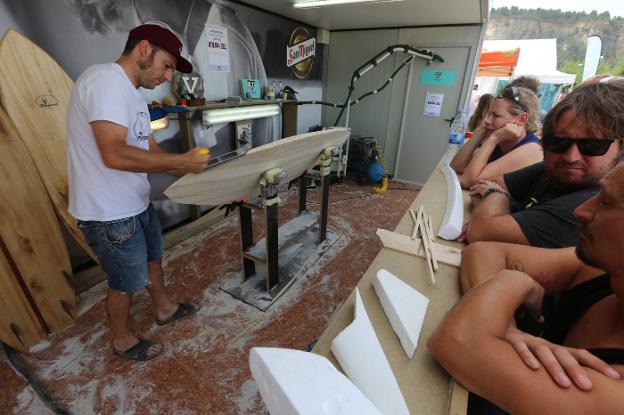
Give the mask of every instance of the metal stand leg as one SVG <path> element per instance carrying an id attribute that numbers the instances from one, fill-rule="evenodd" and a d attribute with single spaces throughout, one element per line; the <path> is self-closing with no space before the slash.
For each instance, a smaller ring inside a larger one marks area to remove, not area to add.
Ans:
<path id="1" fill-rule="evenodd" d="M 243 282 L 239 273 L 226 280 L 221 289 L 239 299 L 264 311 L 301 275 L 303 270 L 330 248 L 338 240 L 339 236 L 327 228 L 328 217 L 329 177 L 332 158 L 336 155 L 333 149 L 327 148 L 321 155 L 321 167 L 320 171 L 322 192 L 320 215 L 306 210 L 306 188 L 309 177 L 300 177 L 299 214 L 293 219 L 282 226 L 281 233 L 278 225 L 279 185 L 287 180 L 287 172 L 278 168 L 267 171 L 260 177 L 261 201 L 265 216 L 265 238 L 253 245 L 251 204 L 245 204 L 240 207 L 240 219 L 243 266 Z M 256 270 L 256 263 L 261 264 L 261 268 Z"/>
<path id="2" fill-rule="evenodd" d="M 242 252 L 244 252 L 253 246 L 252 216 L 252 212 L 250 208 L 246 206 L 240 206 L 239 215 L 241 234 L 241 244 Z M 255 273 L 255 262 L 243 256 L 243 271 L 245 280 Z"/>
<path id="3" fill-rule="evenodd" d="M 266 229 L 267 234 L 265 239 L 266 241 L 267 265 L 267 290 L 269 290 L 273 287 L 278 284 L 279 280 L 278 255 L 278 204 L 275 203 L 265 207 Z"/>
<path id="4" fill-rule="evenodd" d="M 331 163 L 332 157 L 338 153 L 337 149 L 331 147 L 323 150 L 321 154 L 320 161 L 321 189 L 322 190 L 320 219 L 319 232 L 319 244 L 326 240 L 327 219 L 328 215 L 329 191 L 329 176 L 331 172 Z"/>
<path id="5" fill-rule="evenodd" d="M 305 178 L 305 172 L 304 175 L 300 176 L 299 179 L 299 213 L 306 211 L 307 186 L 308 180 L 309 179 Z"/>
<path id="6" fill-rule="evenodd" d="M 322 192 L 321 203 L 320 222 L 319 231 L 319 244 L 326 240 L 326 235 L 328 215 L 329 193 L 329 176 L 321 176 L 321 183 Z"/>

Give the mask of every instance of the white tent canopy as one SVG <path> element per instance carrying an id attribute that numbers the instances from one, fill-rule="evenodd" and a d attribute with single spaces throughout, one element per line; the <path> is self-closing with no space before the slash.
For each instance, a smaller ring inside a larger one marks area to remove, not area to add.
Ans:
<path id="1" fill-rule="evenodd" d="M 574 83 L 576 75 L 564 73 L 557 70 L 557 60 L 556 39 L 526 39 L 522 40 L 485 40 L 482 47 L 482 51 L 499 51 L 520 48 L 520 52 L 518 62 L 513 74 L 512 78 L 516 78 L 522 76 L 531 76 L 535 77 L 542 83 L 546 83 L 560 85 L 566 85 Z"/>

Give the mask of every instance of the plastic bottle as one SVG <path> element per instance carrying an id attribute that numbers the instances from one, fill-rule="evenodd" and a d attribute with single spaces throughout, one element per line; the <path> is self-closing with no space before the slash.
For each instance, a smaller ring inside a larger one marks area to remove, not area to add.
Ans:
<path id="1" fill-rule="evenodd" d="M 459 110 L 454 120 L 451 125 L 451 129 L 449 137 L 449 144 L 457 145 L 459 146 L 463 145 L 467 128 L 467 117 L 464 109 L 459 109 Z"/>
<path id="2" fill-rule="evenodd" d="M 275 92 L 275 97 L 278 99 L 282 98 L 282 94 L 283 88 L 284 86 L 282 81 L 280 80 L 277 88 Z"/>
<path id="3" fill-rule="evenodd" d="M 273 100 L 276 98 L 275 93 L 275 89 L 276 89 L 275 85 L 275 81 L 273 81 L 271 86 L 269 87 L 266 95 L 266 99 L 269 100 Z"/>

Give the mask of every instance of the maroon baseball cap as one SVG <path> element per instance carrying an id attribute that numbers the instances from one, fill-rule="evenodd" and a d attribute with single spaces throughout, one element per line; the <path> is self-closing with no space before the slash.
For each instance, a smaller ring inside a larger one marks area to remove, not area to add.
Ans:
<path id="1" fill-rule="evenodd" d="M 155 45 L 167 51 L 176 57 L 177 59 L 176 69 L 183 73 L 191 73 L 193 70 L 192 64 L 181 55 L 182 49 L 182 44 L 178 37 L 170 30 L 157 24 L 145 24 L 132 29 L 129 33 L 128 39 L 134 38 L 132 39 L 146 40 Z"/>

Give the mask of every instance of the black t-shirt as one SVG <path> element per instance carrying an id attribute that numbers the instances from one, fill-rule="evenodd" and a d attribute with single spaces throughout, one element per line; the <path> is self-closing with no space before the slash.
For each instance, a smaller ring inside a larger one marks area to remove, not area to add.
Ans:
<path id="1" fill-rule="evenodd" d="M 517 222 L 525 235 L 531 246 L 550 248 L 558 248 L 574 246 L 578 243 L 581 221 L 574 217 L 573 213 L 574 209 L 599 191 L 599 187 L 593 187 L 581 190 L 569 192 L 558 188 L 544 172 L 543 161 L 504 175 L 504 180 L 511 196 L 516 202 L 512 207 L 512 216 Z"/>

